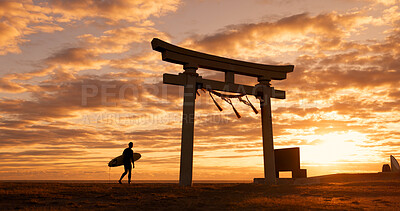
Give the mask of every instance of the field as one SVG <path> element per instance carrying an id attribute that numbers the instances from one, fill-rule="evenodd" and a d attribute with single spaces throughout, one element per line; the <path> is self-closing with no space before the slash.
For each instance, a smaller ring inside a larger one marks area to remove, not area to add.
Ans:
<path id="1" fill-rule="evenodd" d="M 340 174 L 313 178 L 306 180 L 281 180 L 279 185 L 272 186 L 248 183 L 208 184 L 196 184 L 189 188 L 182 188 L 175 184 L 150 183 L 134 184 L 81 183 L 67 183 L 45 182 L 41 183 L 7 182 L 0 182 L 0 210 L 20 209 L 25 210 L 56 210 L 86 209 L 106 210 L 115 209 L 164 210 L 248 210 L 271 209 L 332 209 L 336 210 L 351 209 L 367 209 L 400 210 L 400 174 Z"/>

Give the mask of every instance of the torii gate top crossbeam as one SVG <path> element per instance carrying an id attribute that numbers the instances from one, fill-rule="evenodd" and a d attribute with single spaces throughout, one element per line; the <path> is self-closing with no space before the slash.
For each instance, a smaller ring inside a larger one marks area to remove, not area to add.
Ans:
<path id="1" fill-rule="evenodd" d="M 292 72 L 295 66 L 291 65 L 267 65 L 248 62 L 225 58 L 195 51 L 176 46 L 156 38 L 154 38 L 151 43 L 153 49 L 162 53 L 162 60 L 178 64 L 186 65 L 187 64 L 195 64 L 200 68 L 204 68 L 214 70 L 226 72 L 232 72 L 238 74 L 250 76 L 257 77 L 262 80 L 281 80 L 286 79 L 287 72 Z"/>

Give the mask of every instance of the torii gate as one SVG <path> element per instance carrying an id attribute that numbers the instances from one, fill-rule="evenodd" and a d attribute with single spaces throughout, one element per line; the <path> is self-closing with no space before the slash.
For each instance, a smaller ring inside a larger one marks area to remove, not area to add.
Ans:
<path id="1" fill-rule="evenodd" d="M 194 121 L 195 107 L 195 101 L 197 89 L 205 88 L 211 90 L 216 90 L 257 96 L 260 100 L 262 129 L 264 166 L 265 184 L 276 184 L 273 137 L 271 110 L 271 103 L 270 98 L 285 99 L 285 91 L 276 90 L 270 86 L 270 80 L 281 80 L 286 79 L 287 72 L 293 72 L 294 65 L 266 65 L 235 60 L 198 52 L 173 45 L 156 38 L 151 41 L 153 51 L 154 50 L 162 53 L 162 60 L 169 62 L 183 65 L 184 72 L 177 75 L 163 73 L 163 83 L 184 86 L 183 120 L 182 123 L 181 148 L 179 185 L 184 186 L 192 186 L 193 156 Z M 225 82 L 204 79 L 196 73 L 197 68 L 202 68 L 225 72 Z M 255 86 L 249 86 L 234 83 L 234 75 L 236 74 L 257 77 L 259 83 Z"/>

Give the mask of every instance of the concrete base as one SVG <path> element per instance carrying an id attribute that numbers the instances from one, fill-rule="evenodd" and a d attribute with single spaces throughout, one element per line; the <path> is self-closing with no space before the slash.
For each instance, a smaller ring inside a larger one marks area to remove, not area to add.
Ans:
<path id="1" fill-rule="evenodd" d="M 307 185 L 318 184 L 320 183 L 320 179 L 318 178 L 282 178 L 275 181 L 277 181 L 276 184 L 279 185 Z M 253 181 L 254 184 L 267 184 L 265 178 L 254 178 Z"/>
<path id="2" fill-rule="evenodd" d="M 265 178 L 254 178 L 253 181 L 254 184 L 266 184 L 266 182 Z"/>

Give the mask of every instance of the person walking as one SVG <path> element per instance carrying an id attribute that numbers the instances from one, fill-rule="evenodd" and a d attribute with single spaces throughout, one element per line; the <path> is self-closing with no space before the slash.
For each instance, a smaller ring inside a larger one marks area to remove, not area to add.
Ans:
<path id="1" fill-rule="evenodd" d="M 132 183 L 131 182 L 131 172 L 133 167 L 134 169 L 134 163 L 133 154 L 134 154 L 132 149 L 133 147 L 133 143 L 131 142 L 127 145 L 130 146 L 123 151 L 123 156 L 124 170 L 125 170 L 118 182 L 121 184 L 122 184 L 122 180 L 127 173 L 128 175 L 128 184 Z"/>

